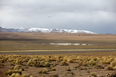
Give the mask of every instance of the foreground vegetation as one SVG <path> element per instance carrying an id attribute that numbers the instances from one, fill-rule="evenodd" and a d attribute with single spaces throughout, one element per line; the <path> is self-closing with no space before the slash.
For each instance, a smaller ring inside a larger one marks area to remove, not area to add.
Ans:
<path id="1" fill-rule="evenodd" d="M 6 77 L 4 76 L 11 77 L 78 77 L 87 77 L 89 76 L 98 77 L 102 76 L 111 77 L 112 73 L 116 70 L 116 52 L 100 52 L 98 53 L 86 53 L 66 54 L 42 55 L 2 55 L 1 53 L 0 58 L 0 72 L 3 72 L 3 75 L 0 77 Z M 114 77 L 113 75 L 112 77 Z"/>

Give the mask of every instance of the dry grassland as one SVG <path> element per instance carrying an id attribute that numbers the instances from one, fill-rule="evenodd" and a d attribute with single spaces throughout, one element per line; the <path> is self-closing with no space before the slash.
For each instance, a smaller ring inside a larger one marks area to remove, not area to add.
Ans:
<path id="1" fill-rule="evenodd" d="M 0 77 L 116 77 L 116 35 L 102 34 L 90 34 L 66 33 L 7 33 L 1 32 L 0 35 Z M 51 45 L 48 43 L 79 43 L 92 44 L 83 46 L 81 45 L 77 46 L 71 45 L 67 46 L 55 45 Z"/>
<path id="2" fill-rule="evenodd" d="M 76 53 L 68 54 L 64 54 L 42 55 L 0 55 L 0 76 L 3 77 L 115 77 L 116 75 L 116 71 L 115 73 L 116 67 L 116 52 L 95 52 L 97 53 L 93 52 L 95 53 L 80 53 L 74 54 Z"/>
<path id="3" fill-rule="evenodd" d="M 0 49 L 1 51 L 12 50 L 56 50 L 73 49 L 116 49 L 116 35 L 100 34 L 86 34 L 70 33 L 0 33 Z M 50 45 L 47 43 L 57 43 L 55 42 L 60 43 L 80 43 L 93 44 L 90 46 L 64 46 Z M 43 44 L 44 43 L 46 44 Z"/>

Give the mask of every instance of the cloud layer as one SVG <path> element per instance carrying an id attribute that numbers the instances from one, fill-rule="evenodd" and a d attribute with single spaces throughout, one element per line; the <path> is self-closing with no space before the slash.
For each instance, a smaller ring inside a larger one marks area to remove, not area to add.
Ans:
<path id="1" fill-rule="evenodd" d="M 23 27 L 26 28 L 32 27 L 49 28 L 60 28 L 73 29 L 84 30 L 88 30 L 93 31 L 99 33 L 116 33 L 116 8 L 115 10 L 116 4 L 116 0 L 27 0 L 0 0 L 0 24 L 2 27 L 15 28 Z"/>

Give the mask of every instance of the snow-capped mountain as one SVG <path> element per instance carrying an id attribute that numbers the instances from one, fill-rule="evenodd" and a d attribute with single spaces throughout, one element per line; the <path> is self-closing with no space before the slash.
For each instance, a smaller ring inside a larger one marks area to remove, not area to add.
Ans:
<path id="1" fill-rule="evenodd" d="M 84 30 L 80 30 L 70 29 L 59 29 L 55 28 L 57 29 L 53 29 L 41 28 L 29 28 L 29 29 L 25 31 L 27 32 L 39 32 L 50 33 L 54 32 L 61 33 L 85 33 L 96 34 L 93 32 Z"/>
<path id="2" fill-rule="evenodd" d="M 28 28 L 30 29 L 21 28 L 17 29 L 11 28 L 12 29 L 8 28 L 4 28 L 0 27 L 0 32 L 35 32 L 48 33 L 55 33 L 53 32 L 60 33 L 84 33 L 97 34 L 95 33 L 90 31 L 82 30 L 68 29 L 57 29 L 59 28 L 54 29 L 40 28 Z"/>

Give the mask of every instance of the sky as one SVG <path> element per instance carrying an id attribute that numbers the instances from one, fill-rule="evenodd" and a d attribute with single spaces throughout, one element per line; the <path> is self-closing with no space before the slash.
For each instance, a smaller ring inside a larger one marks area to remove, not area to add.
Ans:
<path id="1" fill-rule="evenodd" d="M 98 33 L 109 33 L 116 34 L 116 0 L 0 0 L 0 26 L 6 28 L 22 28 L 20 27 L 27 28 L 46 28 L 51 29 L 55 28 L 64 29 L 70 29 L 85 30 L 92 31 Z"/>

